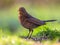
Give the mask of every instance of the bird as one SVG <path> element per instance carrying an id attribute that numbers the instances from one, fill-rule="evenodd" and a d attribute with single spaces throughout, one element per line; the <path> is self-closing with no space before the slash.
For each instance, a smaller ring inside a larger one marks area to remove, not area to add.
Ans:
<path id="1" fill-rule="evenodd" d="M 27 36 L 27 38 L 31 38 L 32 34 L 34 30 L 33 29 L 38 27 L 39 26 L 46 25 L 46 22 L 53 22 L 57 20 L 41 20 L 34 17 L 29 14 L 24 7 L 20 7 L 19 10 L 19 14 L 18 18 L 19 16 L 19 20 L 22 26 L 27 29 L 29 30 L 29 32 Z"/>

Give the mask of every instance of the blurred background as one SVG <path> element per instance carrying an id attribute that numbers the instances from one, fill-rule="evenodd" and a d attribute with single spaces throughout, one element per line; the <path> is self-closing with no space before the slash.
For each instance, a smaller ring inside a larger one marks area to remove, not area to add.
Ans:
<path id="1" fill-rule="evenodd" d="M 3 45 L 9 44 L 14 45 L 16 44 L 12 44 L 13 43 L 16 43 L 14 41 L 15 40 L 17 39 L 18 40 L 16 42 L 17 45 L 18 45 L 22 44 L 18 41 L 19 39 L 16 38 L 20 37 L 18 36 L 27 36 L 28 32 L 28 29 L 26 29 L 23 27 L 21 25 L 18 19 L 18 14 L 19 16 L 18 11 L 18 9 L 21 7 L 25 7 L 28 13 L 32 15 L 32 16 L 37 18 L 41 20 L 47 20 L 54 19 L 58 21 L 54 22 L 50 22 L 43 26 L 37 27 L 39 28 L 34 29 L 33 35 L 31 36 L 35 36 L 38 37 L 43 36 L 41 37 L 46 36 L 43 34 L 47 34 L 46 35 L 48 34 L 47 39 L 48 38 L 49 39 L 53 38 L 54 40 L 55 36 L 59 41 L 60 39 L 60 0 L 0 0 L 0 44 Z M 24 42 L 25 45 L 29 45 L 30 44 L 25 42 L 27 41 Z M 13 40 L 12 42 L 12 43 L 11 44 L 11 39 L 12 40 Z M 8 43 L 6 41 L 7 39 Z M 14 38 L 15 35 L 15 39 Z M 50 31 L 47 31 L 48 30 Z"/>

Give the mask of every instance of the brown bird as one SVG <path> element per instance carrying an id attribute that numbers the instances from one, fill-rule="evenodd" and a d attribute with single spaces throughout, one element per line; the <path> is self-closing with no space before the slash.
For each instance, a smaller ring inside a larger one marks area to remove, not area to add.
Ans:
<path id="1" fill-rule="evenodd" d="M 27 37 L 30 38 L 31 38 L 32 32 L 33 34 L 33 29 L 38 27 L 39 26 L 45 25 L 47 21 L 48 22 L 52 22 L 57 20 L 48 20 L 44 21 L 37 19 L 33 17 L 29 14 L 28 13 L 25 9 L 24 7 L 20 7 L 19 10 L 19 21 L 21 22 L 22 26 L 28 29 L 29 29 L 29 33 Z"/>

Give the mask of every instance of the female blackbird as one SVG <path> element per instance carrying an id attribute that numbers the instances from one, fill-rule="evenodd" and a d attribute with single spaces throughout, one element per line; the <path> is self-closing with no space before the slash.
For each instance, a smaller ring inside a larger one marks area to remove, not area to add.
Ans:
<path id="1" fill-rule="evenodd" d="M 33 17 L 29 14 L 27 12 L 24 7 L 20 7 L 19 10 L 19 21 L 21 22 L 22 26 L 28 29 L 29 29 L 29 33 L 27 37 L 31 38 L 32 32 L 33 34 L 33 29 L 39 26 L 47 24 L 45 23 L 48 22 L 52 22 L 57 20 L 48 20 L 44 21 L 37 19 Z"/>

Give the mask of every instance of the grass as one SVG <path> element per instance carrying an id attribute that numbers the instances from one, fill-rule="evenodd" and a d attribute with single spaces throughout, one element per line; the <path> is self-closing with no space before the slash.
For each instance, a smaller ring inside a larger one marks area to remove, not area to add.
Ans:
<path id="1" fill-rule="evenodd" d="M 60 31 L 54 30 L 48 29 L 50 28 L 46 28 L 36 34 L 36 37 L 40 38 L 44 40 L 53 40 L 57 38 L 60 39 Z"/>
<path id="2" fill-rule="evenodd" d="M 8 37 L 4 36 L 0 38 L 0 45 L 31 45 L 32 43 L 33 42 L 29 42 L 24 39 L 19 38 L 15 36 L 6 36 Z M 24 40 L 24 41 L 23 42 L 23 40 Z"/>
<path id="3" fill-rule="evenodd" d="M 36 42 L 30 39 L 31 40 L 27 39 L 20 38 L 16 36 L 7 36 L 3 35 L 5 36 L 0 37 L 0 45 L 38 45 L 36 44 L 41 45 L 48 45 L 46 44 L 53 45 L 60 45 L 59 41 L 58 43 L 57 40 L 53 41 L 45 41 L 41 42 L 37 41 Z"/>

